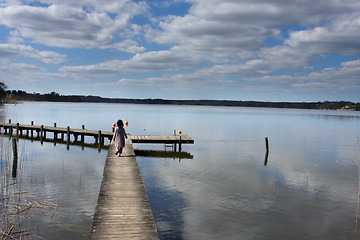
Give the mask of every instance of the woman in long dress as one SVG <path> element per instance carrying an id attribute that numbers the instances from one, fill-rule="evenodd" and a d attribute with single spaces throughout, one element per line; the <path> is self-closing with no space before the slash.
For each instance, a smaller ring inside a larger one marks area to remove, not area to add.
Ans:
<path id="1" fill-rule="evenodd" d="M 115 154 L 120 157 L 122 153 L 122 150 L 125 146 L 125 138 L 127 138 L 127 135 L 125 130 L 124 127 L 123 121 L 119 119 L 117 122 L 117 127 L 114 132 L 112 140 L 115 141 L 115 145 L 117 149 L 117 151 Z"/>

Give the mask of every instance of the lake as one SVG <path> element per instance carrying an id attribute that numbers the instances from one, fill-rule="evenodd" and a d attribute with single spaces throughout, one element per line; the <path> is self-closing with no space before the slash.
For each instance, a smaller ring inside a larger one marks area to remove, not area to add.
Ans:
<path id="1" fill-rule="evenodd" d="M 360 135 L 360 112 L 340 111 L 260 108 L 153 105 L 87 103 L 62 103 L 26 102 L 21 104 L 0 106 L 0 121 L 27 124 L 53 126 L 56 121 L 58 127 L 80 128 L 83 124 L 87 129 L 111 131 L 112 125 L 119 118 L 130 123 L 126 130 L 129 134 L 171 134 L 179 130 L 196 140 L 194 145 L 183 145 L 182 150 L 192 157 L 156 157 L 136 156 L 150 202 L 160 239 L 360 239 L 360 230 L 356 223 L 358 208 L 360 147 L 357 139 Z M 0 229 L 4 232 L 4 226 L 17 223 L 24 237 L 51 239 L 88 239 L 101 182 L 107 151 L 89 148 L 20 139 L 18 143 L 19 159 L 17 177 L 12 177 L 12 144 L 8 136 L 1 135 L 1 204 Z M 134 144 L 134 149 L 143 150 L 172 151 L 163 145 Z M 4 213 L 5 209 L 15 211 L 16 207 L 28 210 L 16 217 Z M 269 139 L 270 151 L 265 165 L 265 136 Z M 94 139 L 88 138 L 87 142 L 92 143 Z"/>

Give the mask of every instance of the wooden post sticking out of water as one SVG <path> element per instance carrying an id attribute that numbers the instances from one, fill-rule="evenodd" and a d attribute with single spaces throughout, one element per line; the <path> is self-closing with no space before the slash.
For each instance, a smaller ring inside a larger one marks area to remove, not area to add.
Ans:
<path id="1" fill-rule="evenodd" d="M 18 159 L 17 146 L 17 142 L 15 138 L 12 139 L 13 151 L 13 164 L 12 177 L 15 178 L 16 178 L 17 174 L 17 163 Z"/>
<path id="2" fill-rule="evenodd" d="M 19 123 L 17 123 L 16 126 L 16 137 L 19 137 Z"/>
<path id="3" fill-rule="evenodd" d="M 70 128 L 68 125 L 67 130 L 67 142 L 70 142 Z"/>
<path id="4" fill-rule="evenodd" d="M 31 138 L 33 138 L 33 130 L 31 130 Z M 34 121 L 31 121 L 31 125 L 33 126 L 34 125 Z"/>
<path id="5" fill-rule="evenodd" d="M 81 142 L 84 143 L 84 134 L 81 134 Z M 85 129 L 85 125 L 82 125 L 82 129 L 84 130 Z"/>
<path id="6" fill-rule="evenodd" d="M 13 130 L 13 128 L 11 126 L 9 129 L 9 135 L 12 136 Z M 9 119 L 9 123 L 11 124 L 11 119 Z"/>
<path id="7" fill-rule="evenodd" d="M 265 139 L 266 152 L 269 152 L 269 148 L 268 139 L 266 136 Z"/>
<path id="8" fill-rule="evenodd" d="M 41 128 L 40 137 L 42 140 L 43 134 L 43 133 L 44 129 L 43 131 L 44 125 L 41 125 Z"/>
<path id="9" fill-rule="evenodd" d="M 269 152 L 269 148 L 268 139 L 269 138 L 265 137 L 265 145 L 266 149 L 265 156 L 264 164 L 266 167 L 267 164 Z"/>
<path id="10" fill-rule="evenodd" d="M 56 131 L 54 131 L 54 143 L 56 146 L 57 135 L 58 135 Z M 57 126 L 57 123 L 54 123 L 54 128 L 58 127 Z"/>
<path id="11" fill-rule="evenodd" d="M 99 130 L 97 139 L 97 143 L 100 144 L 101 144 L 101 130 Z"/>

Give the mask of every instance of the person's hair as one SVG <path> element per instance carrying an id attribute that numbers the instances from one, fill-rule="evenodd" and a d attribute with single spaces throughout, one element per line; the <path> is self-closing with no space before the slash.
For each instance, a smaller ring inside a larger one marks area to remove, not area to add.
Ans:
<path id="1" fill-rule="evenodd" d="M 122 120 L 120 118 L 117 122 L 117 126 L 119 127 L 123 127 L 124 125 Z"/>

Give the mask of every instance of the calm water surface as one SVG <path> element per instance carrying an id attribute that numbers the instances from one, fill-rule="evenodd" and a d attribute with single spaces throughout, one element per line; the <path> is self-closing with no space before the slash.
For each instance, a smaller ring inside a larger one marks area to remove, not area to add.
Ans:
<path id="1" fill-rule="evenodd" d="M 28 103 L 3 106 L 1 112 L 2 121 L 41 124 L 52 126 L 55 121 L 58 126 L 78 128 L 83 124 L 89 129 L 109 131 L 118 118 L 129 121 L 126 131 L 133 134 L 173 134 L 174 130 L 190 135 L 195 141 L 195 145 L 184 145 L 182 150 L 191 154 L 191 158 L 155 158 L 138 156 L 137 159 L 146 188 L 159 234 L 161 239 L 355 239 L 360 239 L 359 231 L 355 225 L 358 202 L 359 145 L 356 140 L 360 133 L 360 112 L 275 109 L 215 107 L 151 105 L 71 103 Z M 19 144 L 20 165 L 16 179 L 11 176 L 12 157 L 11 146 L 8 136 L 1 136 L 1 170 L 2 196 L 9 194 L 18 201 L 37 202 L 46 207 L 35 209 L 30 221 L 26 218 L 23 224 L 25 228 L 31 228 L 32 238 L 39 236 L 46 239 L 87 239 L 89 234 L 101 181 L 106 154 L 106 150 L 86 148 L 49 143 L 20 139 Z M 165 151 L 164 145 L 133 145 L 138 149 Z M 270 151 L 267 166 L 264 165 L 265 151 L 265 137 L 269 138 Z"/>

